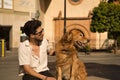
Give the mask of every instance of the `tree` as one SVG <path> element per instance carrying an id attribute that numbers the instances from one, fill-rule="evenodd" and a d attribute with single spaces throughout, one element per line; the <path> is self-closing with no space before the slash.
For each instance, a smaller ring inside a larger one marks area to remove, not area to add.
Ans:
<path id="1" fill-rule="evenodd" d="M 115 54 L 117 50 L 117 40 L 119 36 L 120 32 L 120 5 L 118 4 L 103 2 L 101 2 L 97 8 L 96 6 L 93 10 L 93 16 L 92 18 L 90 30 L 93 32 L 100 32 L 98 33 L 107 31 L 108 33 L 108 38 L 110 39 L 114 39 L 115 41 L 114 48 L 115 46 Z"/>
<path id="2" fill-rule="evenodd" d="M 119 2 L 120 4 L 120 0 L 108 0 L 108 3 Z"/>

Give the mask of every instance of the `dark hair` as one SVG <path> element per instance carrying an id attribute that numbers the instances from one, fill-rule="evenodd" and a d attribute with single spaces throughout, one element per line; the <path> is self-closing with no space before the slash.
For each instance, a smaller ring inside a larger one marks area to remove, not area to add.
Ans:
<path id="1" fill-rule="evenodd" d="M 31 21 L 27 21 L 24 26 L 23 28 L 23 32 L 29 37 L 30 37 L 30 34 L 35 34 L 37 28 L 41 26 L 42 22 L 38 20 L 29 20 Z"/>

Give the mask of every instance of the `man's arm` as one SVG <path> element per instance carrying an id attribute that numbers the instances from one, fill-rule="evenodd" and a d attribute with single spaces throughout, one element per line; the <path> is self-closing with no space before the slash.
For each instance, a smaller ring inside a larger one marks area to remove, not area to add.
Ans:
<path id="1" fill-rule="evenodd" d="M 45 80 L 57 80 L 53 77 L 48 77 L 43 75 L 36 72 L 28 65 L 23 65 L 24 70 L 29 74 L 40 79 Z"/>
<path id="2" fill-rule="evenodd" d="M 23 65 L 23 67 L 26 73 L 27 73 L 35 77 L 39 78 L 43 80 L 46 80 L 44 79 L 48 76 L 45 76 L 36 72 L 28 65 Z"/>

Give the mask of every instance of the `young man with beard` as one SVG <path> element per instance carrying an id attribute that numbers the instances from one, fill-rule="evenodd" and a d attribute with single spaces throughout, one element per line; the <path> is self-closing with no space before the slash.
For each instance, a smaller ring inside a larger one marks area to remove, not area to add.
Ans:
<path id="1" fill-rule="evenodd" d="M 23 29 L 23 30 L 27 36 L 28 38 L 28 39 L 21 43 L 19 48 L 18 53 L 19 65 L 23 67 L 24 73 L 22 80 L 56 80 L 49 71 L 47 58 L 47 54 L 48 52 L 51 56 L 54 52 L 54 50 L 53 50 L 48 47 L 48 43 L 47 39 L 46 39 L 42 36 L 44 36 L 44 30 L 41 26 L 42 22 L 38 20 L 29 20 L 31 21 L 27 21 L 24 26 Z"/>

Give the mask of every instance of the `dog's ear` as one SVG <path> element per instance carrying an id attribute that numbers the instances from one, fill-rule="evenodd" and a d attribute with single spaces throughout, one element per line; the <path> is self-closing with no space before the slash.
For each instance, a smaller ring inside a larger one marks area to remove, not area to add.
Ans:
<path id="1" fill-rule="evenodd" d="M 73 37 L 73 35 L 67 32 L 67 34 L 66 32 L 62 39 L 64 42 L 68 42 L 72 41 Z"/>

